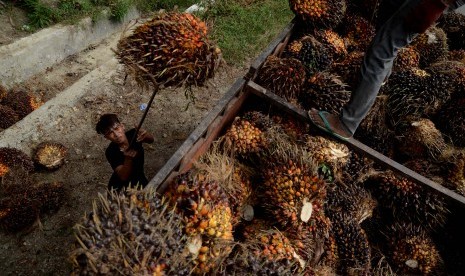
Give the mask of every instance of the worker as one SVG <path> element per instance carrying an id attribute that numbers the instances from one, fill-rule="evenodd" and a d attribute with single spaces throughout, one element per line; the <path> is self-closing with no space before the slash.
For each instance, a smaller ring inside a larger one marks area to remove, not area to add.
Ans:
<path id="1" fill-rule="evenodd" d="M 400 7 L 392 14 L 389 19 L 380 26 L 377 32 L 365 54 L 361 69 L 361 76 L 360 81 L 356 89 L 352 92 L 350 100 L 343 108 L 339 116 L 324 111 L 320 111 L 312 108 L 308 113 L 311 120 L 314 125 L 328 133 L 343 140 L 348 140 L 353 136 L 360 123 L 364 119 L 374 102 L 382 84 L 390 73 L 393 65 L 394 60 L 400 48 L 407 46 L 414 39 L 416 35 L 425 31 L 435 22 L 446 9 L 451 10 L 456 9 L 464 4 L 464 0 L 452 1 L 454 0 L 391 0 L 391 4 L 396 4 Z"/>
<path id="2" fill-rule="evenodd" d="M 111 141 L 105 152 L 106 157 L 112 168 L 113 172 L 108 185 L 109 190 L 113 189 L 120 191 L 124 188 L 137 186 L 143 188 L 149 183 L 144 173 L 144 149 L 141 143 L 153 143 L 154 139 L 152 135 L 145 130 L 141 129 L 138 131 L 136 140 L 130 148 L 130 142 L 136 132 L 135 128 L 125 131 L 125 127 L 119 120 L 116 114 L 103 114 L 96 125 L 97 133 L 102 134 L 107 140 Z"/>

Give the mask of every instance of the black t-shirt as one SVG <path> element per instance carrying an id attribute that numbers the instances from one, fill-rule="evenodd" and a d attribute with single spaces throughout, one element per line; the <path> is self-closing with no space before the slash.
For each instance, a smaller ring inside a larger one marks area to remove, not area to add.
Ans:
<path id="1" fill-rule="evenodd" d="M 132 171 L 130 177 L 128 181 L 122 181 L 114 171 L 108 185 L 109 189 L 114 188 L 112 189 L 120 190 L 124 187 L 128 187 L 130 183 L 133 188 L 137 184 L 144 187 L 149 183 L 144 173 L 144 149 L 141 142 L 134 142 L 133 149 L 137 150 L 137 155 L 134 157 Z M 123 153 L 117 144 L 112 141 L 106 150 L 105 155 L 113 170 L 115 170 L 118 166 L 123 165 L 125 157 Z M 135 132 L 135 129 L 132 129 L 126 132 L 126 136 L 130 142 Z"/>

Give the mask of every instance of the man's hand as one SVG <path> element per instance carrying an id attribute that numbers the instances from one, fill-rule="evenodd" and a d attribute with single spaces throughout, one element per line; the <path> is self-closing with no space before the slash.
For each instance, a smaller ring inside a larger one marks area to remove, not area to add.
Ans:
<path id="1" fill-rule="evenodd" d="M 416 33 L 423 33 L 440 17 L 444 10 L 448 7 L 447 0 L 422 0 L 418 5 L 413 7 L 409 14 L 407 14 L 405 21 L 407 27 L 411 32 Z"/>
<path id="2" fill-rule="evenodd" d="M 144 129 L 139 129 L 138 134 L 136 140 L 138 142 L 152 143 L 154 140 L 153 136 Z"/>
<path id="3" fill-rule="evenodd" d="M 134 159 L 137 154 L 137 151 L 133 149 L 127 149 L 123 151 L 123 156 L 124 154 L 125 159 L 130 159 L 130 160 Z"/>

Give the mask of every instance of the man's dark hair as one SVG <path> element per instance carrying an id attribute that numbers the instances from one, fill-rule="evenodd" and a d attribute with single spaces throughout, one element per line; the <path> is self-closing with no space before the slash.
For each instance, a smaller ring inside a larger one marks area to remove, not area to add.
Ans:
<path id="1" fill-rule="evenodd" d="M 103 114 L 96 125 L 96 130 L 98 134 L 104 134 L 112 127 L 116 124 L 120 123 L 120 122 L 116 114 Z"/>

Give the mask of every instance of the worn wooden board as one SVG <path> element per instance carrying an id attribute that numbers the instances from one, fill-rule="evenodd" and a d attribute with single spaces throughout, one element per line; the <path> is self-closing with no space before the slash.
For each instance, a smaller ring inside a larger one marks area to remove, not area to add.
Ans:
<path id="1" fill-rule="evenodd" d="M 449 198 L 465 206 L 465 197 L 458 194 L 413 171 L 378 152 L 354 139 L 347 140 L 337 140 L 340 142 L 345 144 L 355 151 L 373 160 L 388 169 L 420 185 L 433 189 L 433 190 L 442 194 L 447 198 Z M 285 112 L 302 121 L 311 123 L 310 118 L 306 111 L 294 106 L 275 94 L 252 81 L 248 81 L 245 86 L 245 89 L 254 94 L 266 100 L 272 104 L 280 108 Z M 328 136 L 330 135 L 322 131 L 321 130 L 322 135 Z M 330 136 L 334 139 L 338 138 Z"/>

